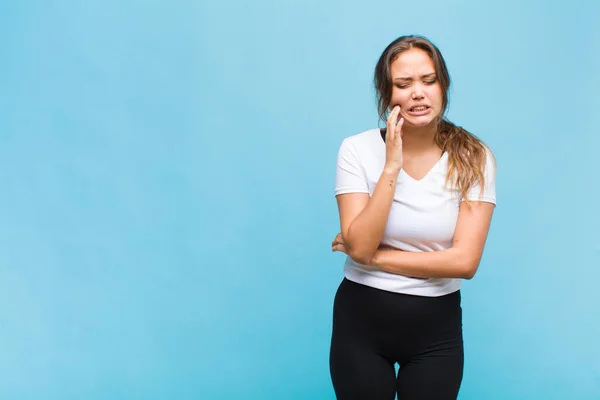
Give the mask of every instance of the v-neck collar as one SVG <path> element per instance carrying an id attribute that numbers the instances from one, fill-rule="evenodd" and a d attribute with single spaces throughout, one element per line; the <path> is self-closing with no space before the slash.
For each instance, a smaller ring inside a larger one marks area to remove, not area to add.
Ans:
<path id="1" fill-rule="evenodd" d="M 402 168 L 400 170 L 400 174 L 402 174 L 408 178 L 410 180 L 416 183 L 418 183 L 424 181 L 440 164 L 443 159 L 447 154 L 448 153 L 443 150 L 441 155 L 437 162 L 432 166 L 422 178 L 417 180 L 410 175 Z M 380 128 L 380 135 L 383 141 L 384 145 L 385 145 L 386 132 L 387 128 Z"/>

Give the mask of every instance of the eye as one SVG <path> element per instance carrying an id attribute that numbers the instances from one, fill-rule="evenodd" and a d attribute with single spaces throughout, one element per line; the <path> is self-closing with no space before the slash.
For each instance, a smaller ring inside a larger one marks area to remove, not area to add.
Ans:
<path id="1" fill-rule="evenodd" d="M 430 85 L 435 84 L 436 82 L 436 80 L 434 79 L 432 80 L 424 81 L 425 84 Z"/>
<path id="2" fill-rule="evenodd" d="M 406 84 L 397 84 L 396 86 L 400 89 L 404 89 L 408 87 L 408 85 Z"/>

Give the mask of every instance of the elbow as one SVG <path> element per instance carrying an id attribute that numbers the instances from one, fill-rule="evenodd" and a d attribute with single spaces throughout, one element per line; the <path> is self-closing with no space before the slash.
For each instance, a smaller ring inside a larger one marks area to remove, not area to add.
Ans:
<path id="1" fill-rule="evenodd" d="M 468 269 L 462 274 L 461 278 L 466 280 L 470 280 L 475 276 L 476 270 L 472 269 Z"/>
<path id="2" fill-rule="evenodd" d="M 349 249 L 349 256 L 356 262 L 365 265 L 370 265 L 372 259 L 375 253 L 375 252 L 364 249 L 359 249 L 355 250 L 353 249 Z"/>
<path id="3" fill-rule="evenodd" d="M 479 265 L 479 260 L 475 261 L 473 261 L 465 263 L 462 267 L 461 270 L 461 278 L 468 280 L 471 280 L 475 275 L 478 269 Z"/>
<path id="4" fill-rule="evenodd" d="M 478 269 L 481 259 L 481 255 L 474 252 L 463 249 L 457 248 L 453 248 L 452 250 L 454 254 L 453 260 L 454 268 L 456 272 L 457 278 L 468 280 L 473 279 Z"/>
<path id="5" fill-rule="evenodd" d="M 349 257 L 355 262 L 364 265 L 370 265 L 371 261 L 375 254 L 377 250 L 377 246 L 373 247 L 359 240 L 349 240 L 348 238 L 344 238 Z"/>

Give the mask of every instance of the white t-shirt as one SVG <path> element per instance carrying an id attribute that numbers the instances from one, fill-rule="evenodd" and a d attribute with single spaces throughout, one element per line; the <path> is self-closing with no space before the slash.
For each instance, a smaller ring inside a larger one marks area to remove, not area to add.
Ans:
<path id="1" fill-rule="evenodd" d="M 450 188 L 450 182 L 444 187 L 448 165 L 448 156 L 446 151 L 425 177 L 417 181 L 401 170 L 399 174 L 395 193 L 381 244 L 412 252 L 438 251 L 451 248 L 460 205 L 463 199 L 458 190 Z M 384 167 L 386 156 L 386 146 L 377 128 L 344 139 L 338 152 L 335 186 L 335 195 L 350 193 L 367 193 L 371 196 Z M 373 269 L 356 262 L 348 255 L 344 267 L 344 275 L 349 280 L 366 285 L 388 291 L 434 297 L 451 293 L 461 288 L 461 279 L 436 278 L 428 279 L 414 278 Z M 495 184 L 496 166 L 491 152 L 487 149 L 487 160 L 484 173 L 485 185 L 483 193 L 480 197 L 480 187 L 476 186 L 471 189 L 467 197 L 471 200 L 490 202 L 496 204 Z"/>

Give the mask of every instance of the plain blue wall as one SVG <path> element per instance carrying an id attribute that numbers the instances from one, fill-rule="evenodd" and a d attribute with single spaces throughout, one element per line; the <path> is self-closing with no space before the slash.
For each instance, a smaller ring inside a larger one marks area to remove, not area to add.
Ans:
<path id="1" fill-rule="evenodd" d="M 426 35 L 443 50 L 453 79 L 449 118 L 480 136 L 495 152 L 498 163 L 498 205 L 480 272 L 463 289 L 466 367 L 460 400 L 600 399 L 600 300 L 599 136 L 600 6 L 598 2 L 478 2 L 433 0 L 428 2 L 298 1 L 30 1 L 4 0 L 0 10 L 0 399 L 333 399 L 328 363 L 332 300 L 342 276 L 343 255 L 329 252 L 338 224 L 333 189 L 336 153 L 343 138 L 378 125 L 371 81 L 376 60 L 389 41 L 407 32 Z"/>

